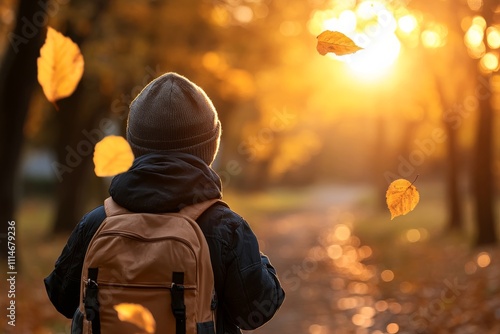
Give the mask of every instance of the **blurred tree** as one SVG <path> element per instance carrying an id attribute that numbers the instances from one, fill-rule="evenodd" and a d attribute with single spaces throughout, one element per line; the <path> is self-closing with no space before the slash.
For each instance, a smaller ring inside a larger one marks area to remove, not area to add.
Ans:
<path id="1" fill-rule="evenodd" d="M 481 70 L 481 65 L 479 60 L 476 73 L 477 83 L 476 93 L 479 101 L 479 115 L 476 138 L 475 149 L 475 156 L 473 172 L 473 176 L 475 195 L 475 217 L 477 225 L 477 229 L 476 246 L 493 243 L 497 241 L 494 211 L 495 191 L 494 192 L 495 180 L 493 171 L 494 165 L 493 145 L 494 141 L 493 131 L 494 119 L 494 112 L 492 104 L 493 96 L 491 84 L 491 72 L 484 69 Z M 492 0 L 483 0 L 482 13 L 487 25 L 491 25 L 495 22 L 494 17 L 498 7 L 498 1 Z M 484 37 L 487 38 L 486 32 Z"/>
<path id="2" fill-rule="evenodd" d="M 55 148 L 58 164 L 52 165 L 56 170 L 59 182 L 56 188 L 56 211 L 55 220 L 52 229 L 52 233 L 65 233 L 72 230 L 81 217 L 82 213 L 86 207 L 86 197 L 83 193 L 91 172 L 91 162 L 94 142 L 101 139 L 98 135 L 93 142 L 82 132 L 92 133 L 99 123 L 99 119 L 104 117 L 106 111 L 99 87 L 99 78 L 91 71 L 86 71 L 78 87 L 72 95 L 58 103 L 60 109 L 57 113 L 56 118 L 58 128 L 55 143 Z M 63 24 L 64 34 L 70 38 L 82 48 L 84 43 L 99 26 L 99 18 L 106 9 L 109 1 L 90 2 L 79 0 L 73 0 L 70 4 L 66 18 Z"/>
<path id="3" fill-rule="evenodd" d="M 463 109 L 465 101 L 464 92 L 468 91 L 468 79 L 472 73 L 469 70 L 471 61 L 463 42 L 463 34 L 461 26 L 461 20 L 466 11 L 460 9 L 454 1 L 444 1 L 440 2 L 431 2 L 433 16 L 438 18 L 442 22 L 447 22 L 446 43 L 439 48 L 438 52 L 431 46 L 426 45 L 424 56 L 428 65 L 432 68 L 432 78 L 442 112 L 442 122 L 446 135 L 446 166 L 445 171 L 446 179 L 447 229 L 462 231 L 464 221 L 463 210 L 464 204 L 461 185 L 461 172 L 463 168 L 459 138 L 459 134 Z M 450 83 L 450 74 L 453 73 L 454 80 Z"/>
<path id="4" fill-rule="evenodd" d="M 5 248 L 7 245 L 6 240 L 7 222 L 15 219 L 14 215 L 16 206 L 16 189 L 19 189 L 18 182 L 19 159 L 24 139 L 23 128 L 32 95 L 37 85 L 37 74 L 36 61 L 45 35 L 47 19 L 46 0 L 35 1 L 27 0 L 19 0 L 14 30 L 8 34 L 9 45 L 3 58 L 0 70 L 0 132 L 4 136 L 0 143 L 0 155 L 2 159 L 0 166 L 0 204 L 2 208 L 0 212 L 0 243 L 1 247 L 0 256 L 6 256 Z"/>

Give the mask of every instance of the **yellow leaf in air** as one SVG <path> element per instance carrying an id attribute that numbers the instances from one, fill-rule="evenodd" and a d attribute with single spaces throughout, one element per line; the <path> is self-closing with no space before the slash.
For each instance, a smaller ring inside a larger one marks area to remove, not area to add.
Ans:
<path id="1" fill-rule="evenodd" d="M 95 167 L 95 174 L 100 177 L 104 177 L 113 176 L 126 171 L 132 166 L 134 160 L 134 156 L 129 144 L 126 139 L 120 136 L 107 136 L 95 145 L 93 159 Z"/>
<path id="2" fill-rule="evenodd" d="M 46 39 L 44 44 L 40 50 L 40 56 L 37 60 L 38 74 L 38 80 L 42 88 L 45 95 L 49 101 L 55 104 L 55 101 L 70 96 L 76 88 L 83 74 L 84 68 L 84 60 L 79 48 L 73 41 L 52 28 L 48 27 Z"/>
<path id="3" fill-rule="evenodd" d="M 317 50 L 321 55 L 325 55 L 330 52 L 340 56 L 354 53 L 362 49 L 362 48 L 358 46 L 348 37 L 341 32 L 333 31 L 326 30 L 317 36 Z"/>
<path id="4" fill-rule="evenodd" d="M 415 186 L 406 179 L 397 179 L 390 184 L 388 189 L 386 193 L 386 199 L 389 210 L 391 213 L 391 220 L 397 216 L 404 215 L 411 211 L 415 208 L 419 201 L 419 194 Z"/>
<path id="5" fill-rule="evenodd" d="M 112 307 L 117 311 L 119 320 L 123 322 L 128 322 L 133 324 L 137 326 L 149 334 L 155 333 L 156 327 L 156 323 L 154 318 L 150 311 L 146 308 L 139 304 L 126 303 L 122 303 Z"/>

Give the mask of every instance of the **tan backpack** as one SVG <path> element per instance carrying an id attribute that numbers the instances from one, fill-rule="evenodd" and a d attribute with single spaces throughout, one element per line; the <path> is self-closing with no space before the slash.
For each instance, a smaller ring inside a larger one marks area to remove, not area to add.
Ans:
<path id="1" fill-rule="evenodd" d="M 121 207 L 110 198 L 105 200 L 106 218 L 93 237 L 87 250 L 82 271 L 81 292 L 79 310 L 84 315 L 83 326 L 83 333 L 114 333 L 125 334 L 130 333 L 215 334 L 215 321 L 214 314 L 216 306 L 213 275 L 208 246 L 204 236 L 195 220 L 208 208 L 220 200 L 212 200 L 185 207 L 178 213 L 151 214 L 147 213 L 133 213 Z"/>

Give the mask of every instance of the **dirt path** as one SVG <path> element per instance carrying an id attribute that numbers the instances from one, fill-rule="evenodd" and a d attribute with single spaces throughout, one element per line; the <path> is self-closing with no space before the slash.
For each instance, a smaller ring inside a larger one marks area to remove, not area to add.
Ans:
<path id="1" fill-rule="evenodd" d="M 355 204 L 360 192 L 354 189 L 329 192 L 324 189 L 318 191 L 313 198 L 314 207 L 291 213 L 280 214 L 265 222 L 266 233 L 259 233 L 260 242 L 265 253 L 269 255 L 279 274 L 280 279 L 287 294 L 285 303 L 277 315 L 268 324 L 250 333 L 269 334 L 273 333 L 340 334 L 346 333 L 363 334 L 401 333 L 405 334 L 478 333 L 500 333 L 500 260 L 500 253 L 497 248 L 470 250 L 454 243 L 445 244 L 433 241 L 412 244 L 404 243 L 365 245 L 351 232 L 359 213 Z"/>
<path id="2" fill-rule="evenodd" d="M 262 248 L 270 257 L 279 274 L 280 279 L 286 292 L 286 301 L 276 317 L 263 327 L 250 333 L 307 333 L 318 334 L 343 332 L 330 330 L 337 322 L 347 320 L 336 317 L 331 311 L 337 307 L 335 302 L 345 294 L 345 274 L 332 270 L 330 256 L 339 257 L 344 251 L 354 263 L 361 267 L 357 253 L 361 247 L 359 239 L 351 235 L 351 229 L 355 216 L 353 212 L 355 202 L 360 195 L 361 190 L 351 188 L 349 189 L 318 189 L 311 198 L 311 205 L 305 210 L 280 215 L 265 223 L 266 233 L 259 236 Z M 366 246 L 362 251 L 367 251 Z M 338 246 L 330 248 L 334 244 Z"/>

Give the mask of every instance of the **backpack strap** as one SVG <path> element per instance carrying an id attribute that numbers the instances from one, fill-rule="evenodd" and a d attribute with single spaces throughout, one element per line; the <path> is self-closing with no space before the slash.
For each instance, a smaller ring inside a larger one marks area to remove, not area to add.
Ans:
<path id="1" fill-rule="evenodd" d="M 212 199 L 205 201 L 191 205 L 185 206 L 179 213 L 187 216 L 196 221 L 197 218 L 206 210 L 217 202 L 221 203 L 226 206 L 228 205 L 220 199 Z M 105 213 L 107 217 L 119 215 L 123 214 L 132 213 L 124 208 L 118 205 L 112 198 L 113 197 L 108 197 L 104 202 Z"/>
<path id="2" fill-rule="evenodd" d="M 173 272 L 172 278 L 171 295 L 171 305 L 173 314 L 176 320 L 176 334 L 186 334 L 186 310 L 184 302 L 184 272 Z"/>
<path id="3" fill-rule="evenodd" d="M 192 219 L 196 221 L 201 214 L 209 208 L 216 203 L 221 203 L 226 206 L 228 206 L 222 200 L 218 199 L 211 199 L 206 201 L 187 206 L 186 206 L 179 211 L 180 214 L 187 216 Z"/>
<path id="4" fill-rule="evenodd" d="M 98 273 L 98 268 L 88 268 L 88 279 L 86 283 L 86 290 L 83 302 L 84 302 L 84 306 L 86 315 L 86 319 L 91 322 L 92 326 L 92 334 L 100 334 L 100 316 L 99 312 L 98 289 L 97 279 Z"/>
<path id="5" fill-rule="evenodd" d="M 120 206 L 113 200 L 111 196 L 107 198 L 106 198 L 104 202 L 104 206 L 106 215 L 108 217 L 115 216 L 123 214 L 131 213 L 131 212 L 124 208 Z"/>
<path id="6" fill-rule="evenodd" d="M 184 272 L 173 272 L 172 275 L 171 298 L 171 304 L 172 312 L 176 320 L 176 330 L 175 334 L 186 334 L 186 313 L 184 301 Z M 195 222 L 201 214 L 214 204 L 219 202 L 227 206 L 221 199 L 212 199 L 202 202 L 187 206 L 180 210 L 179 214 L 189 217 Z M 211 307 L 214 302 L 213 298 Z"/>

